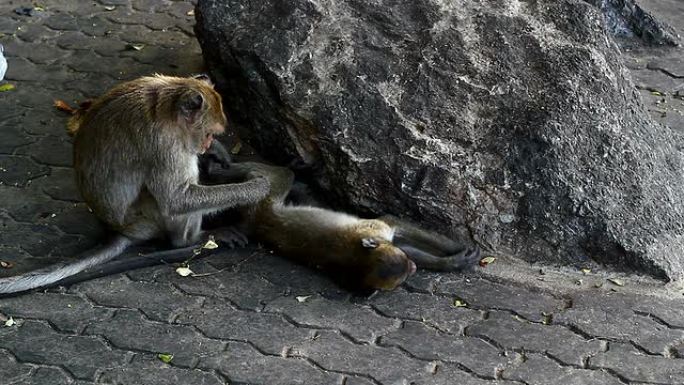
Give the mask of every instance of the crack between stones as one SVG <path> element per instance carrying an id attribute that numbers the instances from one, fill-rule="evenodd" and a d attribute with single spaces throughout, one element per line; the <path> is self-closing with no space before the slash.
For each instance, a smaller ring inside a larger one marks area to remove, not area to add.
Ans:
<path id="1" fill-rule="evenodd" d="M 38 369 L 43 368 L 49 368 L 56 369 L 63 372 L 72 382 L 76 382 L 78 378 L 71 373 L 68 369 L 59 365 L 46 364 L 42 363 L 35 363 L 27 361 L 23 361 L 16 356 L 14 352 L 7 348 L 0 347 L 0 351 L 6 352 L 11 358 L 16 363 L 29 366 L 30 368 L 27 379 L 33 377 Z"/>
<path id="2" fill-rule="evenodd" d="M 379 316 L 393 321 L 398 321 L 402 324 L 396 326 L 393 331 L 399 330 L 403 325 L 404 321 L 409 321 L 418 322 L 425 325 L 429 328 L 445 334 L 457 336 L 462 336 L 462 329 L 460 333 L 453 333 L 443 329 L 438 326 L 427 321 L 422 319 L 409 317 L 405 318 L 393 317 L 385 314 L 380 310 L 376 308 L 376 305 L 372 304 L 368 304 L 369 308 L 375 313 Z M 376 339 L 384 336 L 392 332 L 392 330 L 376 337 Z"/>
<path id="3" fill-rule="evenodd" d="M 415 355 L 400 345 L 390 344 L 381 344 L 380 346 L 389 349 L 395 350 L 408 357 L 419 361 L 428 363 L 437 362 L 444 364 L 451 364 L 456 365 L 458 369 L 476 378 L 489 381 L 495 380 L 493 381 L 499 380 L 493 376 L 487 376 L 481 375 L 477 373 L 460 362 L 446 359 L 445 358 L 429 359 Z M 514 382 L 519 382 L 517 381 L 511 381 Z"/>
<path id="4" fill-rule="evenodd" d="M 684 330 L 684 327 L 680 326 L 672 325 L 656 315 L 650 312 L 641 311 L 639 310 L 633 309 L 634 314 L 641 316 L 646 317 L 658 324 L 672 330 Z"/>

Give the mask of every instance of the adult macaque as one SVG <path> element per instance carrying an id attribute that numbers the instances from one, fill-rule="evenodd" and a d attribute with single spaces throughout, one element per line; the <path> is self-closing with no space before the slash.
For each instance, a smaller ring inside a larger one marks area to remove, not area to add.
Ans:
<path id="1" fill-rule="evenodd" d="M 243 182 L 208 186 L 198 184 L 198 156 L 210 148 L 214 136 L 223 133 L 226 121 L 220 96 L 206 76 L 184 78 L 156 75 L 142 78 L 121 84 L 75 111 L 68 124 L 69 132 L 74 135 L 74 164 L 77 186 L 83 198 L 98 218 L 117 233 L 109 243 L 92 251 L 77 262 L 52 266 L 42 270 L 0 280 L 0 293 L 13 293 L 49 285 L 89 268 L 113 259 L 131 245 L 156 238 L 165 238 L 175 247 L 183 247 L 197 243 L 204 237 L 201 228 L 203 215 L 241 205 L 255 204 L 264 199 L 270 190 L 267 178 L 253 178 Z M 242 235 L 229 231 L 220 235 L 219 239 L 240 243 Z"/>

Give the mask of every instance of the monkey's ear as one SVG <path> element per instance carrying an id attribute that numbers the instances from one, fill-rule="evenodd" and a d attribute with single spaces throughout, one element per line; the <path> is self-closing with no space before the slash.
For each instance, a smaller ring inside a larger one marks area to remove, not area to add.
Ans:
<path id="1" fill-rule="evenodd" d="M 181 113 L 186 119 L 190 120 L 194 120 L 197 114 L 202 108 L 204 104 L 204 98 L 202 94 L 198 92 L 194 92 L 182 97 L 179 103 L 179 108 Z"/>
<path id="2" fill-rule="evenodd" d="M 379 244 L 377 240 L 372 238 L 363 238 L 361 243 L 364 248 L 374 249 L 378 247 L 380 245 Z"/>
<path id="3" fill-rule="evenodd" d="M 204 82 L 213 87 L 214 85 L 214 84 L 211 79 L 207 74 L 198 74 L 193 76 L 194 79 L 200 80 Z"/>

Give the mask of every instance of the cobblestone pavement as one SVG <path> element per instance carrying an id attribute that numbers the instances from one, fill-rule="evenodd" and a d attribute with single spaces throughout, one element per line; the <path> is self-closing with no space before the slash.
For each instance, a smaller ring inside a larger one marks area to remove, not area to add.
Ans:
<path id="1" fill-rule="evenodd" d="M 484 384 L 684 384 L 684 307 L 681 288 L 632 277 L 608 280 L 618 275 L 519 265 L 504 259 L 468 275 L 419 273 L 400 289 L 366 298 L 352 297 L 317 274 L 255 249 L 219 253 L 191 264 L 198 277 L 180 277 L 170 265 L 147 268 L 62 288 L 0 300 L 0 312 L 17 323 L 0 327 L 0 383 L 5 384 L 293 384 Z M 43 1 L 31 16 L 20 16 L 13 11 L 29 2 L 0 1 L 0 39 L 10 63 L 7 79 L 17 89 L 0 94 L 0 259 L 15 266 L 0 271 L 3 277 L 67 258 L 90 247 L 103 236 L 102 229 L 80 200 L 73 184 L 70 143 L 64 131 L 66 117 L 52 108 L 53 98 L 72 102 L 95 96 L 118 81 L 156 72 L 185 75 L 202 71 L 201 55 L 192 33 L 192 6 L 189 2 L 160 0 Z M 658 119 L 682 129 L 684 62 L 681 49 L 664 51 L 632 51 L 628 59 L 647 104 Z M 680 0 L 644 1 L 659 13 L 684 15 Z M 159 353 L 174 355 L 168 363 L 163 362 Z"/>

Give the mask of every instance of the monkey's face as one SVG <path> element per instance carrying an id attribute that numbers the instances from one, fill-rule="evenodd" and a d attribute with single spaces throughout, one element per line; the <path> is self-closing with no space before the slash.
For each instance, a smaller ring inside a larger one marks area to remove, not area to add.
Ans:
<path id="1" fill-rule="evenodd" d="M 370 244 L 365 240 L 368 252 L 367 267 L 363 281 L 365 287 L 376 289 L 387 290 L 391 290 L 397 287 L 416 271 L 416 265 L 406 255 L 403 251 L 389 242 L 371 242 Z"/>
<path id="2" fill-rule="evenodd" d="M 196 149 L 199 154 L 203 154 L 210 147 L 215 135 L 219 135 L 224 132 L 227 120 L 223 110 L 221 96 L 214 90 L 213 86 L 206 76 L 201 76 L 194 78 L 188 78 L 189 86 L 181 94 L 178 99 L 179 121 L 189 141 L 192 148 Z"/>

